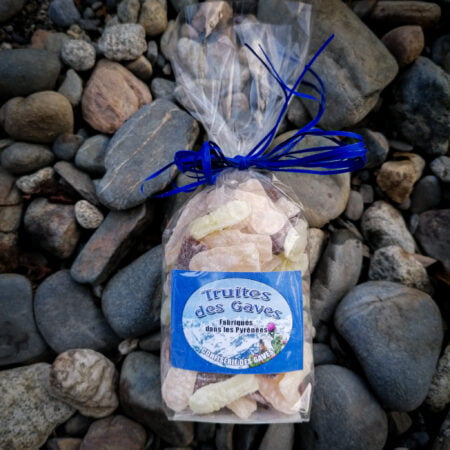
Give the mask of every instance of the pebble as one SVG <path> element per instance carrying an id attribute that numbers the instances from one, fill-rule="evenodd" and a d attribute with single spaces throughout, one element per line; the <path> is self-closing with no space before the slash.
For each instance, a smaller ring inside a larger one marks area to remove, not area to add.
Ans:
<path id="1" fill-rule="evenodd" d="M 294 424 L 287 423 L 283 424 L 284 423 L 275 423 L 269 425 L 265 433 L 258 450 L 263 450 L 286 449 L 292 449 L 294 445 L 294 439 L 295 431 Z"/>
<path id="2" fill-rule="evenodd" d="M 17 232 L 8 233 L 0 232 L 0 272 L 5 273 L 9 272 L 13 272 L 17 268 L 19 260 L 18 236 Z"/>
<path id="3" fill-rule="evenodd" d="M 28 194 L 38 194 L 47 186 L 55 182 L 55 173 L 52 167 L 46 167 L 34 173 L 29 175 L 23 176 L 17 179 L 16 185 L 23 193 Z"/>
<path id="4" fill-rule="evenodd" d="M 448 149 L 448 137 L 450 133 L 450 75 L 445 73 L 441 68 L 428 58 L 419 57 L 406 71 L 401 74 L 393 89 L 394 99 L 390 107 L 393 124 L 402 135 L 404 139 L 428 154 L 437 156 L 445 154 Z M 426 105 L 423 101 L 424 92 L 426 92 Z"/>
<path id="5" fill-rule="evenodd" d="M 410 209 L 412 213 L 420 213 L 430 209 L 432 209 L 439 205 L 442 197 L 442 192 L 438 178 L 432 175 L 428 175 L 419 180 L 414 187 L 411 197 L 411 207 Z"/>
<path id="6" fill-rule="evenodd" d="M 337 359 L 330 347 L 326 344 L 322 343 L 313 343 L 313 358 L 315 366 L 333 364 L 337 363 Z"/>
<path id="7" fill-rule="evenodd" d="M 199 130 L 198 124 L 192 117 L 172 103 L 163 99 L 159 99 L 143 107 L 124 124 L 111 140 L 106 151 L 105 163 L 106 173 L 98 185 L 97 192 L 100 201 L 106 206 L 113 209 L 125 209 L 144 203 L 146 197 L 162 190 L 169 184 L 175 173 L 169 171 L 145 184 L 145 196 L 139 191 L 139 184 L 149 175 L 172 161 L 175 153 L 179 149 L 191 149 L 198 136 Z M 172 145 L 167 146 L 168 135 Z"/>
<path id="8" fill-rule="evenodd" d="M 123 363 L 120 376 L 120 403 L 125 414 L 151 430 L 169 444 L 175 447 L 186 447 L 192 442 L 194 434 L 193 422 L 187 422 L 169 421 L 164 413 L 161 396 L 160 361 L 158 357 L 142 351 L 138 351 L 127 355 Z"/>
<path id="9" fill-rule="evenodd" d="M 6 171 L 0 166 L 0 206 L 9 206 L 16 205 L 21 203 L 21 196 L 19 191 L 15 186 L 15 178 L 11 174 Z"/>
<path id="10" fill-rule="evenodd" d="M 346 295 L 337 308 L 335 316 L 335 327 L 351 347 L 363 369 L 369 383 L 383 405 L 389 410 L 408 412 L 414 410 L 425 400 L 440 352 L 443 335 L 442 320 L 439 309 L 430 296 L 421 291 L 388 281 L 369 281 L 355 287 Z"/>
<path id="11" fill-rule="evenodd" d="M 450 183 L 450 157 L 446 156 L 441 156 L 431 161 L 430 168 L 434 175 L 440 179 L 444 183 Z"/>
<path id="12" fill-rule="evenodd" d="M 168 25 L 167 12 L 167 4 L 166 0 L 145 0 L 142 4 L 140 13 L 139 18 L 139 22 L 144 28 L 147 36 L 156 36 L 162 34 L 166 29 Z"/>
<path id="13" fill-rule="evenodd" d="M 30 203 L 25 213 L 24 222 L 26 231 L 37 245 L 51 254 L 61 259 L 65 259 L 70 257 L 74 251 L 78 241 L 80 233 L 76 223 L 73 205 L 57 204 L 50 203 L 46 198 L 37 198 Z"/>
<path id="14" fill-rule="evenodd" d="M 364 209 L 364 201 L 362 196 L 360 192 L 351 189 L 348 202 L 345 211 L 345 215 L 349 220 L 356 221 L 360 219 Z"/>
<path id="15" fill-rule="evenodd" d="M 81 15 L 75 5 L 73 0 L 52 0 L 49 7 L 48 12 L 49 17 L 55 25 L 66 28 L 76 23 L 81 19 Z"/>
<path id="16" fill-rule="evenodd" d="M 143 205 L 126 211 L 111 211 L 99 227 L 85 245 L 74 261 L 71 268 L 71 275 L 77 282 L 84 283 L 99 284 L 106 280 L 120 262 L 123 257 L 130 251 L 138 233 L 142 231 L 148 224 L 152 218 L 150 207 Z"/>
<path id="17" fill-rule="evenodd" d="M 69 161 L 73 159 L 78 149 L 85 139 L 81 135 L 71 134 L 66 133 L 58 136 L 54 143 L 52 149 L 57 158 L 62 160 Z"/>
<path id="18" fill-rule="evenodd" d="M 80 450 L 96 450 L 100 449 L 117 450 L 144 450 L 147 438 L 147 434 L 144 428 L 139 424 L 122 415 L 115 415 L 94 422 L 90 427 L 81 445 Z"/>
<path id="19" fill-rule="evenodd" d="M 358 281 L 362 265 L 362 244 L 354 235 L 347 230 L 338 230 L 331 234 L 328 244 L 319 262 L 314 279 L 311 286 L 311 312 L 313 324 L 316 329 L 316 337 L 319 342 L 323 342 L 326 333 L 322 331 L 322 324 L 327 324 L 332 318 L 335 309 L 339 301 Z"/>
<path id="20" fill-rule="evenodd" d="M 79 200 L 75 205 L 75 216 L 77 221 L 82 228 L 87 229 L 94 229 L 98 228 L 103 221 L 104 217 L 101 211 L 97 207 L 85 200 Z"/>
<path id="21" fill-rule="evenodd" d="M 439 65 L 448 73 L 450 73 L 450 33 L 442 36 L 435 40 L 432 46 L 432 58 L 435 63 Z"/>
<path id="22" fill-rule="evenodd" d="M 83 198 L 96 205 L 98 201 L 94 184 L 89 176 L 85 173 L 76 168 L 73 164 L 65 161 L 59 161 L 54 166 L 55 172 L 69 185 Z"/>
<path id="23" fill-rule="evenodd" d="M 398 152 L 393 155 L 394 160 L 384 162 L 378 173 L 376 180 L 379 187 L 390 199 L 400 204 L 407 201 L 413 189 L 415 182 L 420 178 L 426 162 L 419 155 L 412 153 Z"/>
<path id="24" fill-rule="evenodd" d="M 55 85 L 61 69 L 61 65 L 58 56 L 52 53 L 42 49 L 16 49 L 12 50 L 3 50 L 1 53 L 2 57 L 0 61 L 0 99 L 5 100 L 13 97 L 26 96 L 35 92 L 49 90 L 53 89 Z"/>
<path id="25" fill-rule="evenodd" d="M 106 58 L 116 61 L 129 60 L 133 60 L 143 54 L 147 49 L 147 44 L 145 38 L 145 30 L 141 25 L 128 23 L 126 24 L 122 24 L 112 25 L 105 28 L 98 42 L 99 51 L 104 54 Z"/>
<path id="26" fill-rule="evenodd" d="M 162 78 L 156 77 L 152 79 L 151 86 L 151 91 L 155 99 L 160 98 L 164 98 L 170 101 L 175 101 L 174 91 L 175 89 L 175 82 Z"/>
<path id="27" fill-rule="evenodd" d="M 109 142 L 109 137 L 104 135 L 95 135 L 85 140 L 82 145 L 78 150 L 75 157 L 75 165 L 82 170 L 94 175 L 103 175 L 105 171 L 104 159 L 107 146 Z"/>
<path id="28" fill-rule="evenodd" d="M 398 245 L 404 250 L 409 253 L 414 253 L 415 247 L 414 239 L 407 229 L 405 222 L 402 216 L 393 206 L 386 202 L 382 201 L 377 201 L 364 211 L 361 221 L 361 228 L 365 238 L 374 250 L 391 245 Z"/>
<path id="29" fill-rule="evenodd" d="M 58 354 L 70 349 L 85 348 L 100 351 L 115 349 L 120 340 L 114 333 L 107 323 L 100 309 L 96 306 L 94 297 L 88 287 L 79 284 L 74 281 L 67 270 L 61 270 L 51 275 L 42 282 L 36 290 L 34 306 L 36 321 L 40 332 L 51 348 Z"/>
<path id="30" fill-rule="evenodd" d="M 386 137 L 381 133 L 367 128 L 363 128 L 356 131 L 363 137 L 367 150 L 366 156 L 367 160 L 365 166 L 366 169 L 377 167 L 381 165 L 386 159 L 389 151 L 389 143 Z"/>
<path id="31" fill-rule="evenodd" d="M 432 411 L 437 412 L 444 410 L 446 406 L 450 403 L 450 345 L 447 345 L 443 354 L 439 360 L 436 371 L 432 379 L 425 403 Z"/>
<path id="32" fill-rule="evenodd" d="M 138 19 L 139 15 L 140 7 L 140 0 L 122 0 L 117 7 L 117 15 L 121 23 L 136 23 Z"/>
<path id="33" fill-rule="evenodd" d="M 65 438 L 61 437 L 59 438 L 52 438 L 47 441 L 46 446 L 46 450 L 79 450 L 82 440 L 78 438 Z"/>
<path id="34" fill-rule="evenodd" d="M 387 439 L 388 428 L 386 415 L 361 378 L 346 368 L 335 365 L 322 365 L 315 368 L 315 387 L 310 422 L 300 425 L 300 449 L 332 450 L 382 450 Z"/>
<path id="35" fill-rule="evenodd" d="M 59 58 L 61 51 L 63 45 L 65 41 L 69 40 L 70 38 L 66 33 L 58 32 L 49 32 L 45 40 L 44 48 L 50 52 L 54 53 Z"/>
<path id="36" fill-rule="evenodd" d="M 62 95 L 56 92 L 50 91 L 44 91 L 32 94 L 25 98 L 17 97 L 10 100 L 0 109 L 0 123 L 8 135 L 19 141 L 26 141 L 38 143 L 50 143 L 54 141 L 58 135 L 65 133 L 72 133 L 74 120 L 72 107 L 68 100 Z"/>
<path id="37" fill-rule="evenodd" d="M 152 78 L 153 72 L 152 64 L 150 62 L 144 55 L 140 55 L 136 60 L 132 61 L 126 65 L 127 69 L 131 71 L 135 76 L 144 81 L 148 81 Z"/>
<path id="38" fill-rule="evenodd" d="M 370 14 L 370 20 L 387 26 L 408 25 L 417 25 L 426 28 L 433 27 L 439 21 L 441 14 L 441 9 L 436 3 L 421 1 L 404 1 L 400 2 L 393 0 L 378 2 Z"/>
<path id="39" fill-rule="evenodd" d="M 147 252 L 117 273 L 107 284 L 102 296 L 102 308 L 108 322 L 116 333 L 123 338 L 138 337 L 155 331 L 159 328 L 160 318 L 161 294 L 160 290 L 162 261 L 162 246 L 157 246 Z"/>
<path id="40" fill-rule="evenodd" d="M 413 422 L 409 414 L 404 412 L 394 412 L 388 412 L 388 420 L 390 432 L 396 436 L 402 435 L 412 426 Z"/>
<path id="41" fill-rule="evenodd" d="M 23 174 L 35 171 L 51 164 L 54 159 L 53 153 L 45 146 L 26 143 L 18 142 L 9 146 L 0 153 L 0 162 L 3 168 L 14 174 Z"/>
<path id="42" fill-rule="evenodd" d="M 66 97 L 72 106 L 76 106 L 80 103 L 82 95 L 83 89 L 83 84 L 82 80 L 79 76 L 73 69 L 69 69 L 63 82 L 59 88 L 58 92 Z"/>
<path id="43" fill-rule="evenodd" d="M 61 58 L 65 64 L 66 64 L 76 71 L 85 71 L 94 67 L 96 58 L 96 52 L 93 45 L 83 40 L 71 39 L 65 41 L 62 47 L 61 54 Z"/>
<path id="44" fill-rule="evenodd" d="M 325 232 L 318 228 L 308 228 L 308 241 L 309 263 L 309 267 L 310 273 L 313 273 L 326 245 L 326 242 L 328 237 Z"/>
<path id="45" fill-rule="evenodd" d="M 158 57 L 158 45 L 156 41 L 153 40 L 148 42 L 147 50 L 146 55 L 147 58 L 151 63 L 153 65 L 155 64 Z"/>
<path id="46" fill-rule="evenodd" d="M 6 365 L 21 363 L 40 357 L 46 352 L 47 346 L 38 332 L 34 319 L 32 301 L 33 303 L 33 297 L 31 284 L 26 277 L 18 274 L 9 274 L 5 273 L 0 275 L 0 362 L 0 367 Z"/>
<path id="47" fill-rule="evenodd" d="M 399 246 L 394 245 L 381 248 L 375 251 L 370 261 L 370 266 L 368 276 L 370 280 L 383 280 L 397 282 L 409 287 L 418 289 L 428 293 L 432 292 L 431 284 L 427 273 L 424 267 L 420 262 L 416 260 L 414 256 L 406 252 Z"/>
<path id="48" fill-rule="evenodd" d="M 64 432 L 71 436 L 84 436 L 87 432 L 90 426 L 94 419 L 82 415 L 76 412 L 64 425 Z"/>
<path id="49" fill-rule="evenodd" d="M 17 205 L 5 206 L 0 206 L 0 232 L 3 233 L 17 232 L 20 226 L 21 222 L 23 206 L 21 203 Z"/>
<path id="50" fill-rule="evenodd" d="M 118 375 L 114 364 L 102 354 L 90 349 L 75 349 L 59 354 L 52 364 L 49 380 L 49 393 L 53 396 L 75 408 L 85 416 L 99 418 L 105 417 L 113 413 L 118 408 L 118 398 L 115 391 Z"/>
<path id="51" fill-rule="evenodd" d="M 415 61 L 423 51 L 425 43 L 424 33 L 421 27 L 417 25 L 407 25 L 398 27 L 390 31 L 383 36 L 381 40 L 395 57 L 400 67 L 403 67 Z"/>
<path id="52" fill-rule="evenodd" d="M 142 350 L 149 352 L 159 352 L 161 347 L 161 336 L 160 332 L 157 332 L 150 335 L 144 337 L 139 340 L 139 348 Z"/>
<path id="53" fill-rule="evenodd" d="M 22 8 L 26 0 L 5 0 L 0 3 L 0 23 L 5 22 L 17 14 Z"/>
<path id="54" fill-rule="evenodd" d="M 65 403 L 50 396 L 47 390 L 48 379 L 50 372 L 50 365 L 45 362 L 32 365 L 0 371 L 0 391 L 2 395 L 2 408 L 0 408 L 0 422 L 2 426 L 0 433 L 2 448 L 7 449 L 38 449 L 43 445 L 56 427 L 66 421 L 74 413 L 74 409 Z"/>
<path id="55" fill-rule="evenodd" d="M 432 210 L 424 212 L 420 215 L 418 228 L 415 234 L 415 236 L 426 254 L 440 261 L 443 265 L 446 271 L 450 273 L 450 235 L 448 231 L 448 225 L 450 222 L 450 209 L 443 209 L 441 210 Z"/>
<path id="56" fill-rule="evenodd" d="M 101 60 L 97 65 L 84 90 L 82 100 L 82 109 L 83 117 L 92 127 L 101 132 L 106 133 L 114 133 L 144 105 L 150 103 L 152 99 L 149 89 L 144 83 L 136 78 L 133 74 L 120 64 L 105 60 Z"/>

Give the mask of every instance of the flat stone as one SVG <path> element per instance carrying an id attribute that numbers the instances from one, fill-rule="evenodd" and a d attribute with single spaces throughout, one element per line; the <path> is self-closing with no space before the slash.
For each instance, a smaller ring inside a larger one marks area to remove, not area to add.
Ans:
<path id="1" fill-rule="evenodd" d="M 34 306 L 36 320 L 39 330 L 46 341 L 55 352 L 60 353 L 70 349 L 81 348 L 103 351 L 114 349 L 118 345 L 119 340 L 107 323 L 100 309 L 96 306 L 94 297 L 88 288 L 77 283 L 72 279 L 68 271 L 62 270 L 51 275 L 42 282 L 36 290 Z"/>
<path id="2" fill-rule="evenodd" d="M 450 183 L 450 157 L 446 156 L 440 156 L 432 161 L 430 165 L 431 171 L 444 183 Z"/>
<path id="3" fill-rule="evenodd" d="M 71 39 L 64 42 L 61 52 L 61 58 L 65 64 L 66 64 L 76 71 L 85 71 L 94 67 L 96 59 L 96 52 L 94 46 L 88 42 L 80 39 Z"/>
<path id="4" fill-rule="evenodd" d="M 382 38 L 382 41 L 393 55 L 396 59 L 400 67 L 403 67 L 415 61 L 420 55 L 424 49 L 425 41 L 424 34 L 421 26 L 415 25 L 406 25 L 394 29 L 385 34 Z"/>
<path id="5" fill-rule="evenodd" d="M 448 231 L 448 225 L 450 222 L 450 209 L 444 209 L 440 210 L 431 210 L 420 214 L 419 225 L 415 235 L 421 246 L 427 255 L 439 260 L 443 264 L 446 271 L 450 273 L 450 235 Z"/>
<path id="6" fill-rule="evenodd" d="M 341 299 L 358 281 L 362 266 L 362 245 L 360 241 L 356 239 L 354 235 L 347 230 L 339 230 L 334 232 L 331 236 L 327 246 L 319 262 L 311 288 L 311 311 L 313 324 L 316 329 L 316 336 L 320 342 L 323 340 L 322 325 L 326 325 L 332 318 L 336 307 Z"/>
<path id="7" fill-rule="evenodd" d="M 83 84 L 82 80 L 79 76 L 73 69 L 69 69 L 66 74 L 65 78 L 58 90 L 59 93 L 66 97 L 72 106 L 76 106 L 80 103 L 82 95 L 83 89 Z"/>
<path id="8" fill-rule="evenodd" d="M 4 449 L 36 449 L 41 447 L 56 427 L 66 421 L 74 413 L 74 409 L 65 403 L 50 396 L 47 391 L 47 387 L 50 370 L 50 364 L 40 363 L 33 365 L 0 371 L 0 394 L 2 401 L 2 408 L 0 408 L 0 441 Z"/>
<path id="9" fill-rule="evenodd" d="M 386 415 L 361 378 L 346 368 L 335 365 L 322 365 L 315 368 L 315 384 L 310 422 L 300 426 L 300 437 L 299 441 L 301 449 L 327 450 L 331 449 L 336 450 L 382 450 L 386 441 L 388 432 Z"/>
<path id="10" fill-rule="evenodd" d="M 26 143 L 18 142 L 9 146 L 1 152 L 0 158 L 0 162 L 3 168 L 14 174 L 22 174 L 29 173 L 50 165 L 54 159 L 53 153 L 45 146 Z"/>
<path id="11" fill-rule="evenodd" d="M 92 127 L 101 132 L 106 133 L 113 133 L 117 130 L 144 105 L 151 102 L 152 98 L 148 87 L 141 81 L 136 78 L 133 74 L 120 64 L 105 60 L 99 61 L 84 90 L 82 100 L 82 107 L 83 117 Z"/>
<path id="12" fill-rule="evenodd" d="M 104 448 L 110 450 L 144 450 L 147 438 L 147 434 L 144 428 L 139 424 L 122 415 L 115 415 L 94 422 L 90 427 L 80 447 L 80 450 L 96 450 Z"/>
<path id="13" fill-rule="evenodd" d="M 120 378 L 120 402 L 125 414 L 151 430 L 168 443 L 175 447 L 186 447 L 192 442 L 194 435 L 193 422 L 187 422 L 169 421 L 165 414 L 161 396 L 160 361 L 158 357 L 142 351 L 138 351 L 130 354 L 126 357 L 122 366 Z"/>
<path id="14" fill-rule="evenodd" d="M 51 203 L 45 198 L 37 198 L 30 203 L 26 211 L 24 219 L 25 229 L 40 247 L 57 257 L 63 259 L 70 257 L 75 249 L 79 238 L 79 230 L 76 224 L 73 205 L 55 204 Z"/>
<path id="15" fill-rule="evenodd" d="M 54 88 L 61 69 L 61 64 L 57 55 L 42 49 L 15 49 L 13 50 L 2 50 L 2 57 L 0 63 L 0 99 L 5 100 L 14 97 L 26 96 L 35 92 L 50 90 Z"/>
<path id="16" fill-rule="evenodd" d="M 133 209 L 121 212 L 112 211 L 106 217 L 100 226 L 90 238 L 76 258 L 71 268 L 71 274 L 75 280 L 81 283 L 86 283 L 99 284 L 106 280 L 120 262 L 123 257 L 131 248 L 137 236 L 150 221 L 152 218 L 152 213 L 148 206 L 143 205 Z"/>
<path id="17" fill-rule="evenodd" d="M 104 54 L 106 58 L 117 61 L 126 60 L 133 60 L 137 58 L 147 50 L 147 46 L 145 38 L 145 30 L 141 25 L 128 23 L 126 24 L 122 24 L 112 25 L 105 28 L 98 43 L 99 50 Z"/>
<path id="18" fill-rule="evenodd" d="M 109 141 L 109 137 L 104 135 L 95 135 L 85 140 L 84 142 L 77 152 L 75 159 L 75 165 L 84 171 L 96 175 L 103 175 L 105 171 L 104 159 L 107 146 Z"/>
<path id="19" fill-rule="evenodd" d="M 18 97 L 9 100 L 0 110 L 0 123 L 8 135 L 19 141 L 26 141 L 38 143 L 50 143 L 54 141 L 58 135 L 73 132 L 73 120 L 74 122 L 72 107 L 68 100 L 62 95 L 56 92 L 50 91 L 43 91 L 32 94 L 26 98 Z"/>
<path id="20" fill-rule="evenodd" d="M 102 309 L 109 324 L 120 337 L 125 338 L 140 336 L 155 331 L 159 328 L 160 318 L 161 293 L 159 287 L 161 283 L 162 257 L 162 246 L 157 246 L 147 252 L 120 271 L 108 282 L 102 295 Z"/>
<path id="21" fill-rule="evenodd" d="M 166 29 L 168 24 L 167 13 L 167 4 L 166 0 L 145 0 L 142 4 L 139 19 L 139 23 L 144 27 L 146 35 L 151 36 L 156 36 L 163 33 Z"/>
<path id="22" fill-rule="evenodd" d="M 409 412 L 415 409 L 425 400 L 440 352 L 443 335 L 442 320 L 439 309 L 430 296 L 421 291 L 387 281 L 370 281 L 354 287 L 344 298 L 336 310 L 335 323 L 337 330 L 351 347 L 363 369 L 369 383 L 383 405 L 389 410 Z"/>
<path id="23" fill-rule="evenodd" d="M 32 289 L 31 284 L 24 276 L 16 274 L 0 274 L 0 366 L 21 363 L 34 359 L 44 354 L 47 350 L 47 346 L 38 332 L 33 315 L 32 297 Z"/>
<path id="24" fill-rule="evenodd" d="M 140 185 L 146 177 L 163 167 L 172 161 L 175 153 L 181 149 L 191 149 L 198 135 L 199 129 L 196 121 L 188 114 L 167 100 L 159 99 L 143 107 L 122 126 L 111 140 L 106 151 L 105 164 L 107 172 L 100 182 L 97 188 L 98 197 L 103 204 L 113 209 L 126 209 L 143 203 L 147 197 L 167 187 L 176 171 L 170 170 L 145 183 L 145 196 L 140 191 Z"/>
<path id="25" fill-rule="evenodd" d="M 73 0 L 52 0 L 48 11 L 48 15 L 52 22 L 58 26 L 66 28 L 78 22 L 81 18 L 80 14 L 75 5 Z"/>
<path id="26" fill-rule="evenodd" d="M 54 165 L 54 169 L 68 185 L 69 185 L 85 199 L 94 204 L 98 204 L 98 201 L 94 184 L 90 177 L 86 174 L 78 169 L 71 163 L 64 161 L 60 161 Z"/>
<path id="27" fill-rule="evenodd" d="M 391 245 L 397 245 L 404 249 L 407 253 L 414 253 L 415 247 L 415 243 L 413 238 L 407 228 L 403 218 L 398 210 L 386 202 L 382 201 L 377 201 L 364 212 L 361 221 L 361 228 L 365 238 L 374 250 Z"/>
<path id="28" fill-rule="evenodd" d="M 391 115 L 393 121 L 392 125 L 396 128 L 406 141 L 421 149 L 425 153 L 438 156 L 446 153 L 448 149 L 448 143 L 450 131 L 450 75 L 446 73 L 430 59 L 420 56 L 409 68 L 400 75 L 393 89 L 394 98 L 390 106 Z M 427 92 L 427 101 L 423 102 L 423 92 Z M 401 6 L 405 2 L 397 3 Z"/>
<path id="29" fill-rule="evenodd" d="M 411 212 L 416 213 L 421 213 L 427 210 L 437 207 L 440 203 L 442 196 L 442 192 L 439 181 L 434 175 L 428 175 L 419 180 L 416 184 L 411 195 Z"/>
<path id="30" fill-rule="evenodd" d="M 443 354 L 438 363 L 436 371 L 432 379 L 425 403 L 432 411 L 437 412 L 444 410 L 446 406 L 450 403 L 450 345 L 447 345 Z"/>

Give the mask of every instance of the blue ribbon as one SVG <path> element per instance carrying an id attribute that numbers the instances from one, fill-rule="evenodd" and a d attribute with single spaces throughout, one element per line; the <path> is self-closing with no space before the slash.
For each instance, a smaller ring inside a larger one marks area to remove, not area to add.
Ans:
<path id="1" fill-rule="evenodd" d="M 197 181 L 181 187 L 174 186 L 173 190 L 154 196 L 161 198 L 170 196 L 182 192 L 190 192 L 204 184 L 214 184 L 218 176 L 224 169 L 233 168 L 244 170 L 252 167 L 264 170 L 318 174 L 336 174 L 353 171 L 364 167 L 366 160 L 366 150 L 362 137 L 356 133 L 344 131 L 328 131 L 315 128 L 326 110 L 326 96 L 324 83 L 311 67 L 317 58 L 325 49 L 335 36 L 331 35 L 313 56 L 297 79 L 292 88 L 288 87 L 276 70 L 263 48 L 259 46 L 265 60 L 260 57 L 249 45 L 244 44 L 260 61 L 280 86 L 285 96 L 285 100 L 274 126 L 248 154 L 244 156 L 226 157 L 218 145 L 210 141 L 205 142 L 198 152 L 190 150 L 180 150 L 175 153 L 173 161 L 146 178 L 142 183 L 140 188 L 143 195 L 145 182 L 155 178 L 170 168 L 175 165 L 180 172 Z M 290 137 L 270 150 L 268 149 L 287 110 L 289 102 L 293 96 L 297 96 L 318 102 L 318 110 L 315 117 L 306 125 Z M 329 146 L 310 147 L 299 150 L 294 149 L 307 136 L 322 136 L 331 141 Z M 317 97 L 297 92 L 297 89 L 301 84 L 310 88 L 319 96 Z M 310 74 L 315 82 L 304 81 L 305 74 Z M 337 138 L 350 138 L 356 142 L 346 143 Z"/>

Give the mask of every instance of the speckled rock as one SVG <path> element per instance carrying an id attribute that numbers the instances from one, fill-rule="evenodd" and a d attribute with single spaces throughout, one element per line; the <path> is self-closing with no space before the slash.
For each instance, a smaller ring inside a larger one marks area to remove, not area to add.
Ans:
<path id="1" fill-rule="evenodd" d="M 40 363 L 23 367 L 0 371 L 0 393 L 2 408 L 0 408 L 0 441 L 3 449 L 20 450 L 30 450 L 40 448 L 57 426 L 65 422 L 75 411 L 72 407 L 50 396 L 47 391 L 48 381 L 51 365 L 44 363 Z"/>
<path id="2" fill-rule="evenodd" d="M 73 349 L 60 354 L 53 363 L 50 375 L 49 390 L 51 395 L 72 406 L 85 416 L 98 418 L 110 415 L 118 406 L 118 400 L 115 390 L 118 375 L 114 365 L 111 361 L 100 353 L 89 349 Z"/>
<path id="3" fill-rule="evenodd" d="M 439 360 L 435 374 L 434 373 L 425 403 L 430 409 L 436 412 L 441 411 L 450 403 L 450 345 L 447 345 L 443 354 Z"/>
<path id="4" fill-rule="evenodd" d="M 63 43 L 61 54 L 61 58 L 65 64 L 66 64 L 76 71 L 85 71 L 91 69 L 95 65 L 96 55 L 95 49 L 92 44 L 83 40 L 71 39 Z"/>
<path id="5" fill-rule="evenodd" d="M 424 34 L 422 28 L 416 25 L 406 25 L 394 29 L 385 34 L 382 38 L 382 41 L 393 55 L 394 55 L 400 67 L 405 66 L 415 61 L 419 57 L 423 50 L 425 42 Z"/>
<path id="6" fill-rule="evenodd" d="M 26 194 L 36 194 L 40 193 L 43 188 L 48 185 L 54 182 L 55 171 L 50 167 L 46 167 L 34 173 L 29 175 L 23 176 L 17 179 L 16 184 L 21 191 Z"/>
<path id="7" fill-rule="evenodd" d="M 117 7 L 117 15 L 121 23 L 136 23 L 138 19 L 140 8 L 140 0 L 122 0 Z"/>
<path id="8" fill-rule="evenodd" d="M 54 159 L 54 155 L 47 147 L 40 145 L 19 142 L 11 145 L 1 152 L 0 157 L 0 162 L 3 168 L 14 174 L 23 174 L 35 171 L 51 164 Z"/>
<path id="9" fill-rule="evenodd" d="M 142 4 L 139 19 L 139 23 L 144 27 L 145 31 L 148 36 L 154 36 L 158 35 L 162 33 L 166 30 L 168 24 L 167 13 L 167 4 L 166 0 L 145 0 Z"/>
<path id="10" fill-rule="evenodd" d="M 98 228 L 103 221 L 104 217 L 101 211 L 95 206 L 85 200 L 79 200 L 75 205 L 75 216 L 77 221 L 82 228 L 89 229 L 94 229 Z"/>
<path id="11" fill-rule="evenodd" d="M 141 25 L 128 23 L 124 24 L 113 25 L 105 28 L 101 37 L 98 43 L 99 49 L 108 59 L 117 61 L 128 60 L 133 60 L 140 56 L 147 50 L 147 46 L 145 38 L 145 30 Z"/>

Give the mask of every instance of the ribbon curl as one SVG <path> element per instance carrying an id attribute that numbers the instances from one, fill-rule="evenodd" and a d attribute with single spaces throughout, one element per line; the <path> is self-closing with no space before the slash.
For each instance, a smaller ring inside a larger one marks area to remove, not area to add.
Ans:
<path id="1" fill-rule="evenodd" d="M 288 87 L 276 70 L 263 48 L 259 46 L 265 60 L 260 57 L 249 45 L 244 44 L 250 51 L 263 65 L 283 90 L 285 100 L 276 121 L 275 125 L 247 155 L 243 156 L 226 157 L 218 145 L 211 141 L 205 142 L 199 151 L 187 150 L 180 150 L 175 153 L 173 161 L 147 177 L 142 183 L 140 187 L 141 192 L 145 195 L 144 188 L 146 182 L 158 176 L 173 166 L 177 167 L 180 172 L 197 181 L 181 187 L 176 186 L 169 191 L 153 197 L 163 198 L 182 192 L 190 192 L 204 184 L 214 184 L 217 177 L 222 171 L 228 168 L 235 168 L 241 170 L 246 170 L 251 167 L 264 170 L 319 174 L 337 174 L 357 170 L 364 167 L 366 160 L 366 150 L 362 137 L 356 133 L 344 131 L 330 131 L 315 128 L 326 110 L 326 92 L 324 83 L 319 76 L 311 67 L 315 61 L 335 36 L 331 35 L 322 45 L 307 64 L 297 79 L 292 88 Z M 290 101 L 293 96 L 297 96 L 318 102 L 318 111 L 313 119 L 289 138 L 269 150 L 268 149 L 287 110 Z M 294 149 L 307 136 L 322 136 L 329 140 L 333 145 L 306 148 L 299 150 Z M 309 87 L 319 96 L 317 97 L 297 92 L 297 88 L 301 85 Z M 310 74 L 316 82 L 304 81 L 305 74 Z M 337 138 L 349 138 L 357 141 L 352 143 L 346 143 Z"/>

